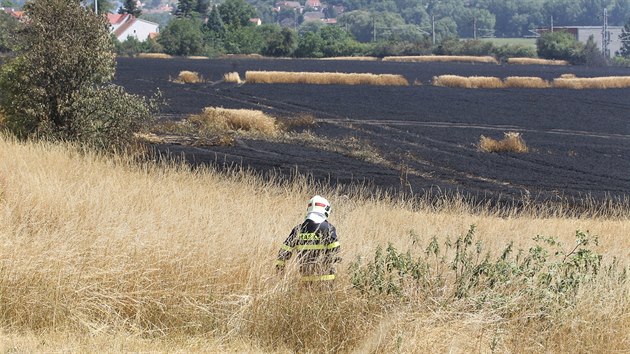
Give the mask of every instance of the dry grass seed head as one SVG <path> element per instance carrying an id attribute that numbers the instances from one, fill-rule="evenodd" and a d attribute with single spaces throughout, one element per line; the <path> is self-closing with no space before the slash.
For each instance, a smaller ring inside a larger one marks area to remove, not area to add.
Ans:
<path id="1" fill-rule="evenodd" d="M 496 140 L 482 135 L 479 142 L 478 147 L 480 151 L 487 152 L 508 152 L 527 153 L 529 149 L 522 138 L 519 132 L 505 132 L 503 140 Z"/>
<path id="2" fill-rule="evenodd" d="M 263 111 L 243 109 L 229 109 L 213 107 L 206 107 L 201 114 L 189 117 L 189 122 L 210 130 L 219 131 L 227 131 L 232 130 L 256 133 L 271 137 L 276 135 L 280 132 L 276 123 L 276 119 L 261 112 Z"/>

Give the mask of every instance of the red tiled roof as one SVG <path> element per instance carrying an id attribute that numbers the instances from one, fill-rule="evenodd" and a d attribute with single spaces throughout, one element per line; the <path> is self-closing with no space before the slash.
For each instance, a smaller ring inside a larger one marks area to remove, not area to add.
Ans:
<path id="1" fill-rule="evenodd" d="M 118 14 L 108 13 L 107 16 L 107 18 L 110 24 L 112 25 L 117 24 L 123 21 L 126 15 L 127 14 Z"/>

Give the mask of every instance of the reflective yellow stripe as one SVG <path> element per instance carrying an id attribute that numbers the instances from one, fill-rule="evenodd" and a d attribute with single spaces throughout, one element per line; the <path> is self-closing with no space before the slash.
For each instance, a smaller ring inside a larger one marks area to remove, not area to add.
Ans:
<path id="1" fill-rule="evenodd" d="M 335 274 L 330 274 L 328 275 L 306 276 L 301 277 L 301 281 L 327 281 L 334 280 L 335 278 Z"/>
<path id="2" fill-rule="evenodd" d="M 285 244 L 283 244 L 281 248 L 282 249 L 286 251 L 291 252 L 293 251 L 293 248 Z"/>
<path id="3" fill-rule="evenodd" d="M 332 249 L 340 246 L 340 242 L 336 241 L 336 242 L 330 244 L 325 247 L 328 249 Z"/>
<path id="4" fill-rule="evenodd" d="M 285 261 L 283 260 L 277 260 L 276 263 L 276 265 L 279 265 L 284 266 L 285 265 Z"/>
<path id="5" fill-rule="evenodd" d="M 326 248 L 326 246 L 324 245 L 314 244 L 316 245 L 296 245 L 295 249 L 298 250 L 322 250 Z"/>

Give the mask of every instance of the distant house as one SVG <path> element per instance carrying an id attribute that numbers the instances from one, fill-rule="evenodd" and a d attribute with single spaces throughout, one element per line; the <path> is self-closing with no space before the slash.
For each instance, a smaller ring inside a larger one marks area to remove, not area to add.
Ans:
<path id="1" fill-rule="evenodd" d="M 25 15 L 24 11 L 15 11 L 14 9 L 10 8 L 8 8 L 0 7 L 0 11 L 2 11 L 14 18 L 20 21 L 24 21 L 25 19 Z"/>
<path id="2" fill-rule="evenodd" d="M 159 24 L 141 19 L 139 19 L 132 15 L 128 14 L 116 14 L 108 13 L 107 17 L 111 27 L 111 31 L 120 42 L 127 41 L 127 38 L 132 37 L 140 41 L 144 41 L 150 38 L 154 38 L 157 33 L 159 33 Z"/>
<path id="3" fill-rule="evenodd" d="M 314 12 L 306 12 L 303 14 L 304 22 L 323 21 L 325 17 L 325 16 L 323 12 L 312 11 Z"/>
<path id="4" fill-rule="evenodd" d="M 262 24 L 262 20 L 259 18 L 251 18 L 250 17 L 249 22 L 255 24 L 253 25 L 260 26 Z"/>
<path id="5" fill-rule="evenodd" d="M 306 0 L 305 7 L 314 9 L 319 10 L 322 8 L 322 4 L 321 4 L 320 0 Z"/>
<path id="6" fill-rule="evenodd" d="M 302 5 L 297 1 L 280 1 L 275 3 L 275 8 L 273 9 L 277 12 L 279 12 L 283 9 L 292 9 L 300 13 L 302 13 L 303 9 Z"/>
<path id="7" fill-rule="evenodd" d="M 576 40 L 583 43 L 587 42 L 589 37 L 593 36 L 596 43 L 599 49 L 603 50 L 602 42 L 603 42 L 603 26 L 554 26 L 553 29 L 549 28 L 540 28 L 534 31 L 539 35 L 552 31 L 560 32 L 560 31 L 572 34 Z M 623 28 L 622 26 L 608 26 L 608 34 L 607 36 L 609 41 L 607 46 L 608 52 L 606 53 L 608 57 L 614 56 L 616 52 L 620 50 L 622 46 L 622 42 L 620 38 Z"/>

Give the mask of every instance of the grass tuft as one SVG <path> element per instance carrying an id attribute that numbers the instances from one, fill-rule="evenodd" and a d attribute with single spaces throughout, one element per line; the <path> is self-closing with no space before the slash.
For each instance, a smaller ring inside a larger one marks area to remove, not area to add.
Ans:
<path id="1" fill-rule="evenodd" d="M 499 78 L 495 77 L 482 77 L 476 76 L 470 77 L 466 77 L 455 75 L 441 75 L 433 78 L 432 83 L 435 86 L 458 88 L 502 88 L 506 85 Z"/>
<path id="2" fill-rule="evenodd" d="M 229 83 L 235 83 L 239 84 L 243 82 L 242 81 L 238 72 L 228 72 L 230 73 L 225 73 L 223 76 L 223 81 Z"/>
<path id="3" fill-rule="evenodd" d="M 626 88 L 630 88 L 630 76 L 618 76 L 614 77 L 605 77 L 583 78 L 557 78 L 553 80 L 553 86 L 556 88 L 579 89 L 605 89 Z"/>
<path id="4" fill-rule="evenodd" d="M 161 59 L 170 59 L 173 57 L 169 55 L 164 53 L 140 53 L 136 55 L 140 58 Z"/>
<path id="5" fill-rule="evenodd" d="M 482 135 L 479 142 L 478 147 L 480 151 L 487 152 L 508 152 L 527 153 L 529 149 L 519 133 L 517 132 L 505 132 L 503 140 L 496 140 Z"/>
<path id="6" fill-rule="evenodd" d="M 569 65 L 569 62 L 562 60 L 555 60 L 535 58 L 529 58 L 525 57 L 523 58 L 508 58 L 507 62 L 508 64 L 525 65 L 551 65 L 560 66 Z"/>
<path id="7" fill-rule="evenodd" d="M 499 64 L 495 57 L 489 56 L 449 56 L 429 55 L 424 56 L 389 56 L 382 59 L 383 61 L 400 62 L 456 62 L 479 63 L 486 63 Z"/>
<path id="8" fill-rule="evenodd" d="M 521 77 L 516 76 L 512 77 L 508 77 L 504 79 L 505 87 L 512 88 L 547 88 L 551 87 L 549 82 L 539 77 Z"/>
<path id="9" fill-rule="evenodd" d="M 191 124 L 195 125 L 203 129 L 207 129 L 219 132 L 234 131 L 248 132 L 271 137 L 277 135 L 280 131 L 276 123 L 276 119 L 261 112 L 263 111 L 243 109 L 231 109 L 212 107 L 206 107 L 201 114 L 189 116 L 188 120 Z"/>
<path id="10" fill-rule="evenodd" d="M 269 71 L 247 71 L 245 79 L 247 83 L 272 84 L 315 84 L 362 85 L 399 86 L 405 86 L 409 85 L 408 81 L 401 75 L 385 74 L 357 73 L 308 72 L 291 72 Z"/>
<path id="11" fill-rule="evenodd" d="M 321 58 L 318 60 L 342 60 L 342 61 L 346 60 L 351 61 L 378 61 L 379 59 L 378 57 L 364 56 L 342 56 L 338 57 L 331 57 Z"/>
<path id="12" fill-rule="evenodd" d="M 181 83 L 185 84 L 190 83 L 200 83 L 204 82 L 203 78 L 198 74 L 200 73 L 189 71 L 180 71 L 180 72 L 177 78 L 172 81 L 176 83 Z"/>

